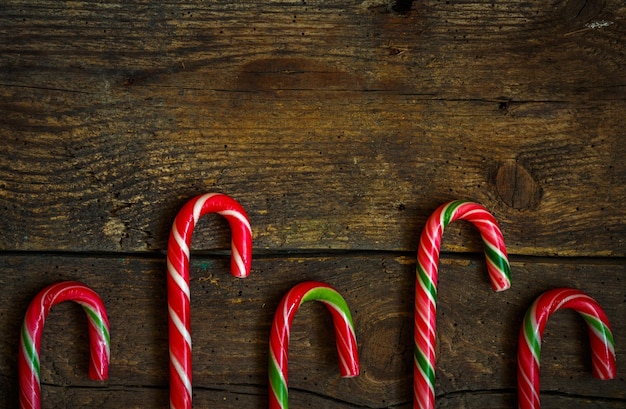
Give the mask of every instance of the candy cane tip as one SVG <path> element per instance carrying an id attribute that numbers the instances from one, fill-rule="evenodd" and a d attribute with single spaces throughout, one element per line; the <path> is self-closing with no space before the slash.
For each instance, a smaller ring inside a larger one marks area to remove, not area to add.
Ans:
<path id="1" fill-rule="evenodd" d="M 97 372 L 99 373 L 89 373 L 90 380 L 91 379 L 95 381 L 103 381 L 108 379 L 108 371 L 104 373 Z"/>
<path id="2" fill-rule="evenodd" d="M 494 292 L 502 292 L 510 289 L 511 287 L 511 286 L 510 282 L 501 286 L 495 287 L 493 288 Z"/>
<path id="3" fill-rule="evenodd" d="M 233 277 L 241 279 L 246 278 L 249 276 L 249 272 L 242 272 L 238 270 L 239 271 L 233 272 Z"/>
<path id="4" fill-rule="evenodd" d="M 231 269 L 231 273 L 233 277 L 241 279 L 244 278 L 248 277 L 250 274 L 250 269 L 245 267 L 241 265 L 243 263 L 233 263 Z"/>

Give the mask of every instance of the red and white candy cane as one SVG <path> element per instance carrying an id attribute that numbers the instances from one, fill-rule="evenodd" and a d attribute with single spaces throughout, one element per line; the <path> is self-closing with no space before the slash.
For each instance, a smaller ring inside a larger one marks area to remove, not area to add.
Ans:
<path id="1" fill-rule="evenodd" d="M 18 356 L 18 366 L 21 409 L 39 409 L 41 405 L 40 366 L 40 352 L 41 339 L 46 318 L 50 310 L 54 305 L 66 301 L 73 301 L 81 305 L 86 313 L 88 320 L 91 359 L 90 360 L 89 375 L 94 380 L 103 380 L 107 378 L 110 352 L 109 323 L 104 305 L 99 296 L 90 288 L 80 283 L 71 281 L 66 281 L 51 285 L 42 290 L 31 302 L 26 312 L 21 332 L 21 338 Z"/>
<path id="2" fill-rule="evenodd" d="M 249 276 L 252 254 L 252 236 L 248 217 L 240 204 L 228 196 L 217 193 L 209 193 L 196 197 L 185 204 L 175 218 L 169 238 L 167 254 L 167 264 L 168 276 L 167 281 L 168 297 L 170 374 L 170 409 L 192 409 L 192 350 L 190 328 L 189 258 L 191 241 L 194 228 L 200 217 L 208 213 L 218 213 L 228 221 L 231 229 L 232 239 L 231 272 L 234 277 L 243 278 Z"/>
<path id="3" fill-rule="evenodd" d="M 350 311 L 344 299 L 337 291 L 327 284 L 314 281 L 308 281 L 296 285 L 284 296 L 275 313 L 270 338 L 269 365 L 269 409 L 288 409 L 288 353 L 290 330 L 295 314 L 302 303 L 315 300 L 324 303 L 330 312 L 334 323 L 336 342 L 339 358 L 339 369 L 342 377 L 353 377 L 358 375 L 360 370 L 355 333 Z"/>
<path id="4" fill-rule="evenodd" d="M 492 287 L 496 292 L 510 288 L 510 269 L 503 237 L 495 218 L 481 205 L 464 201 L 453 201 L 440 206 L 428 219 L 420 239 L 417 257 L 418 262 L 415 293 L 414 362 L 414 409 L 434 409 L 434 404 L 436 321 L 436 306 L 438 267 L 441 240 L 444 228 L 451 222 L 458 219 L 469 221 L 477 227 L 483 240 L 486 261 Z"/>
<path id="5" fill-rule="evenodd" d="M 550 316 L 559 309 L 573 309 L 581 315 L 588 327 L 589 337 L 592 353 L 592 375 L 601 380 L 613 379 L 616 374 L 615 353 L 613 335 L 606 315 L 600 305 L 591 297 L 578 290 L 569 288 L 559 288 L 545 292 L 536 299 L 525 315 L 523 326 L 520 330 L 518 348 L 518 409 L 540 409 L 540 379 L 539 375 L 541 343 L 544 329 Z"/>

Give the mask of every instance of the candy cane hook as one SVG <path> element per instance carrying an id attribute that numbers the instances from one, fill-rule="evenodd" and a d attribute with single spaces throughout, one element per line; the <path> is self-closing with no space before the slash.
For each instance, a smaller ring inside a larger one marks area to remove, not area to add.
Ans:
<path id="1" fill-rule="evenodd" d="M 175 218 L 168 242 L 167 261 L 168 277 L 167 281 L 168 295 L 170 378 L 170 409 L 192 409 L 192 363 L 190 321 L 189 261 L 191 240 L 194 228 L 200 217 L 211 212 L 218 213 L 228 221 L 232 232 L 231 272 L 234 277 L 243 278 L 249 275 L 252 255 L 252 237 L 248 216 L 238 202 L 223 194 L 211 193 L 198 196 L 186 203 Z"/>
<path id="2" fill-rule="evenodd" d="M 478 204 L 464 201 L 453 201 L 439 207 L 428 219 L 421 235 L 417 257 L 418 262 L 415 293 L 414 362 L 414 409 L 434 409 L 434 403 L 436 322 L 436 304 L 438 265 L 441 240 L 444 228 L 451 222 L 458 219 L 469 221 L 477 227 L 482 237 L 491 284 L 494 291 L 501 291 L 510 288 L 510 269 L 503 237 L 500 229 L 495 219 L 485 208 Z"/>
<path id="3" fill-rule="evenodd" d="M 360 370 L 355 332 L 349 308 L 340 294 L 330 286 L 324 283 L 312 281 L 297 284 L 285 295 L 276 311 L 273 322 L 270 339 L 269 358 L 269 409 L 288 409 L 288 353 L 290 330 L 295 314 L 302 303 L 314 300 L 323 302 L 330 312 L 334 323 L 336 342 L 339 358 L 340 373 L 342 377 L 353 377 L 358 375 Z"/>
<path id="4" fill-rule="evenodd" d="M 592 354 L 592 375 L 601 380 L 613 379 L 616 374 L 615 353 L 613 336 L 607 317 L 600 305 L 592 298 L 577 289 L 560 288 L 548 291 L 537 298 L 526 313 L 523 326 L 520 330 L 518 348 L 518 409 L 540 409 L 540 379 L 539 375 L 541 343 L 544 329 L 550 316 L 559 309 L 573 309 L 580 314 L 588 326 L 590 343 Z"/>
<path id="5" fill-rule="evenodd" d="M 99 296 L 88 287 L 78 282 L 67 281 L 51 285 L 42 290 L 31 302 L 26 313 L 21 332 L 21 340 L 18 355 L 18 366 L 21 409 L 39 409 L 41 405 L 40 364 L 40 351 L 41 339 L 46 318 L 50 310 L 54 305 L 66 301 L 73 301 L 81 305 L 86 313 L 88 320 L 91 358 L 89 372 L 90 377 L 94 380 L 103 380 L 107 378 L 110 355 L 109 323 L 104 305 Z"/>

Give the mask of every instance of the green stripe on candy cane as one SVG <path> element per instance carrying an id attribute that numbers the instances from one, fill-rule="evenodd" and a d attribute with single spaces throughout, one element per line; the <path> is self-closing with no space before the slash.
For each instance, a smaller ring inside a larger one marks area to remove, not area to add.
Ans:
<path id="1" fill-rule="evenodd" d="M 287 380 L 283 376 L 281 369 L 274 355 L 270 352 L 269 377 L 270 388 L 270 392 L 278 403 L 280 408 L 288 408 L 288 395 Z"/>
<path id="2" fill-rule="evenodd" d="M 442 225 L 445 226 L 451 222 L 455 212 L 466 202 L 461 200 L 457 200 L 450 202 L 446 205 L 442 212 Z"/>
<path id="3" fill-rule="evenodd" d="M 526 316 L 524 320 L 524 337 L 525 341 L 535 360 L 539 363 L 540 361 L 541 339 L 541 335 L 539 335 L 539 330 L 537 322 L 535 320 L 536 312 L 536 301 L 531 307 L 530 311 Z"/>
<path id="4" fill-rule="evenodd" d="M 428 358 L 423 354 L 421 352 L 418 348 L 414 348 L 414 358 L 417 365 L 419 369 L 426 379 L 428 379 L 430 386 L 434 385 L 435 378 L 435 374 L 434 369 L 429 363 Z"/>
<path id="5" fill-rule="evenodd" d="M 36 376 L 37 380 L 41 379 L 40 378 L 40 364 L 39 355 L 36 350 L 33 339 L 30 337 L 25 321 L 22 326 L 21 335 L 21 341 L 22 339 L 21 347 L 23 350 L 28 363 L 32 370 Z"/>
<path id="6" fill-rule="evenodd" d="M 614 350 L 614 340 L 613 335 L 609 327 L 596 317 L 589 314 L 581 313 L 580 314 L 587 323 L 591 327 L 594 332 L 600 339 L 604 339 L 611 349 Z"/>
<path id="7" fill-rule="evenodd" d="M 579 313 L 587 324 L 590 332 L 596 335 L 590 337 L 593 353 L 596 354 L 599 349 L 604 356 L 597 356 L 592 358 L 592 374 L 597 378 L 603 380 L 612 379 L 615 375 L 614 363 L 611 364 L 610 356 L 615 357 L 615 348 L 613 335 L 608 325 L 599 318 L 590 314 L 584 313 Z M 597 348 L 596 344 L 603 345 L 604 348 Z"/>
<path id="8" fill-rule="evenodd" d="M 507 256 L 498 249 L 494 247 L 489 243 L 483 239 L 483 246 L 486 257 L 488 263 L 491 263 L 492 266 L 499 271 L 502 276 L 506 277 L 506 280 L 510 281 L 510 267 Z"/>
<path id="9" fill-rule="evenodd" d="M 348 305 L 340 294 L 333 289 L 322 287 L 316 287 L 306 293 L 302 300 L 302 303 L 315 300 L 322 301 L 326 304 L 332 306 L 336 311 L 340 312 L 342 317 L 350 326 L 354 332 L 353 328 L 354 326 Z"/>
<path id="10" fill-rule="evenodd" d="M 435 284 L 427 273 L 422 266 L 418 264 L 417 269 L 418 277 L 418 281 L 421 286 L 430 294 L 430 300 L 436 300 L 437 292 L 437 288 Z"/>
<path id="11" fill-rule="evenodd" d="M 100 334 L 101 333 L 107 345 L 110 345 L 110 334 L 108 328 L 103 319 L 102 316 L 95 311 L 86 304 L 81 303 L 85 312 L 88 316 L 90 321 Z"/>

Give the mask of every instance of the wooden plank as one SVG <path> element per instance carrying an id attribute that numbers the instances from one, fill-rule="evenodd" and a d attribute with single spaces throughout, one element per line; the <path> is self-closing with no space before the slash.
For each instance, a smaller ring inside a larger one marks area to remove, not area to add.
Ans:
<path id="1" fill-rule="evenodd" d="M 502 225 L 511 254 L 549 256 L 602 256 L 606 258 L 515 258 L 513 290 L 495 296 L 488 289 L 482 263 L 472 253 L 444 258 L 440 297 L 437 390 L 439 408 L 515 406 L 515 345 L 522 314 L 534 297 L 547 288 L 566 285 L 582 288 L 603 303 L 616 332 L 619 365 L 626 323 L 624 284 L 626 174 L 623 119 L 626 112 L 625 9 L 623 1 L 443 1 L 285 2 L 71 3 L 4 1 L 0 23 L 0 272 L 0 407 L 17 407 L 15 354 L 20 322 L 29 299 L 53 280 L 78 278 L 99 289 L 109 307 L 114 342 L 111 379 L 102 385 L 85 379 L 87 356 L 85 322 L 80 309 L 68 304 L 55 307 L 46 328 L 43 351 L 44 401 L 53 407 L 167 407 L 167 346 L 163 251 L 175 212 L 194 194 L 220 190 L 240 200 L 251 216 L 255 237 L 254 275 L 241 282 L 225 273 L 228 228 L 217 216 L 203 219 L 194 236 L 193 284 L 195 404 L 202 407 L 265 406 L 267 336 L 275 304 L 290 286 L 309 277 L 328 281 L 340 288 L 354 310 L 364 373 L 354 380 L 338 380 L 328 316 L 321 305 L 304 306 L 294 325 L 291 359 L 291 403 L 297 407 L 410 407 L 413 256 L 425 218 L 442 202 L 459 197 L 479 201 L 492 210 Z M 625 407 L 624 369 L 618 366 L 618 380 L 604 383 L 590 379 L 585 333 L 575 315 L 564 312 L 550 320 L 542 354 L 543 407 Z M 449 252 L 480 252 L 476 233 L 460 222 L 447 228 L 443 249 Z M 402 250 L 321 254 L 323 250 Z"/>
<path id="2" fill-rule="evenodd" d="M 257 249 L 367 249 L 416 250 L 420 230 L 428 215 L 441 203 L 458 198 L 474 199 L 489 208 L 501 223 L 511 254 L 624 256 L 625 252 L 626 212 L 618 203 L 626 196 L 623 133 L 618 127 L 625 103 L 606 104 L 603 108 L 546 105 L 525 106 L 524 120 L 498 113 L 496 104 L 475 102 L 442 104 L 433 102 L 411 105 L 405 97 L 392 97 L 386 103 L 375 97 L 368 102 L 411 119 L 417 110 L 430 118 L 427 125 L 409 121 L 368 131 L 364 127 L 344 136 L 340 122 L 359 110 L 360 99 L 327 121 L 336 107 L 331 105 L 297 128 L 264 125 L 233 137 L 234 130 L 201 130 L 185 131 L 178 136 L 164 124 L 159 137 L 141 132 L 131 140 L 105 135 L 107 131 L 94 129 L 97 135 L 68 138 L 73 132 L 22 133 L 6 142 L 0 161 L 0 203 L 4 216 L 0 221 L 0 247 L 5 250 L 145 251 L 164 249 L 174 215 L 186 200 L 205 191 L 222 191 L 240 200 L 251 216 Z M 196 248 L 215 249 L 228 241 L 214 224 L 197 232 Z M 446 250 L 480 250 L 475 241 L 465 244 L 469 236 L 453 234 L 444 244 Z M 587 139 L 573 136 L 596 125 L 597 136 Z M 559 129 L 546 129 L 546 114 L 549 110 Z M 306 102 L 301 111 L 315 110 L 314 104 Z M 324 122 L 332 122 L 333 130 L 317 127 Z M 259 101 L 251 105 L 260 110 L 266 103 Z"/>
<path id="3" fill-rule="evenodd" d="M 626 13 L 621 0 L 610 0 L 590 3 L 577 0 L 550 2 L 515 0 L 500 4 L 489 1 L 474 0 L 445 3 L 437 0 L 417 2 L 404 13 L 395 13 L 385 0 L 357 2 L 334 1 L 316 2 L 289 1 L 271 4 L 260 2 L 233 4 L 229 2 L 192 2 L 149 4 L 138 2 L 60 5 L 53 1 L 6 1 L 1 21 L 4 28 L 2 43 L 9 84 L 15 86 L 36 86 L 68 89 L 66 79 L 82 72 L 91 74 L 88 82 L 79 76 L 69 89 L 81 91 L 105 87 L 100 95 L 115 95 L 116 87 L 157 84 L 155 76 L 181 74 L 192 81 L 179 84 L 181 91 L 197 88 L 218 90 L 229 89 L 319 89 L 388 90 L 455 100 L 485 98 L 517 101 L 582 100 L 582 93 L 595 99 L 624 99 L 623 60 L 624 41 L 623 19 Z M 58 80 L 48 83 L 28 76 L 20 67 L 33 71 L 46 71 Z M 193 74 L 199 69 L 215 70 L 213 76 Z M 289 66 L 288 61 L 298 63 L 296 70 Z M 71 71 L 57 71 L 61 66 Z"/>
<path id="4" fill-rule="evenodd" d="M 74 388 L 51 386 L 46 386 L 45 391 L 44 402 L 55 401 L 62 401 L 69 407 L 83 407 L 88 405 L 94 407 L 117 407 L 121 405 L 130 409 L 138 409 L 147 407 L 156 408 L 165 408 L 168 398 L 167 391 L 163 389 L 155 390 L 148 390 L 140 388 L 120 388 L 113 394 L 109 391 L 102 391 L 98 389 Z M 201 407 L 210 407 L 220 409 L 229 409 L 234 406 L 248 408 L 255 408 L 267 406 L 266 394 L 258 395 L 258 390 L 252 392 L 244 388 L 237 388 L 236 392 L 226 391 L 194 390 L 194 405 Z M 470 393 L 455 396 L 440 398 L 435 405 L 439 409 L 469 409 L 477 407 L 489 409 L 514 408 L 517 404 L 515 393 L 482 392 L 478 393 Z M 620 409 L 624 407 L 623 401 L 590 399 L 573 396 L 550 394 L 543 393 L 540 406 L 545 409 L 560 409 L 564 407 L 592 409 Z M 351 404 L 339 401 L 333 401 L 331 407 L 328 400 L 303 391 L 292 391 L 290 395 L 290 407 L 330 407 L 337 409 L 347 409 L 356 407 Z M 392 407 L 396 409 L 412 409 L 412 403 L 406 403 Z M 378 408 L 389 408 L 384 403 L 380 406 L 366 406 Z"/>
<path id="5" fill-rule="evenodd" d="M 230 408 L 236 400 L 256 408 L 265 403 L 267 340 L 274 310 L 283 294 L 295 283 L 310 279 L 323 280 L 337 287 L 351 306 L 357 332 L 362 368 L 359 378 L 343 380 L 338 377 L 335 346 L 328 334 L 331 318 L 322 306 L 314 303 L 303 306 L 294 322 L 290 350 L 290 381 L 294 404 L 333 408 L 354 407 L 409 407 L 411 398 L 412 312 L 415 259 L 401 255 L 374 253 L 364 255 L 268 257 L 255 259 L 251 276 L 244 280 L 235 280 L 227 274 L 227 259 L 192 256 L 191 284 L 194 350 L 194 384 L 200 402 Z M 64 397 L 81 404 L 91 403 L 94 407 L 144 407 L 147 401 L 155 408 L 167 406 L 167 337 L 165 265 L 163 258 L 42 255 L 1 255 L 0 302 L 0 379 L 4 383 L 1 406 L 17 406 L 16 353 L 20 323 L 29 300 L 45 285 L 63 279 L 79 279 L 99 291 L 107 306 L 111 323 L 112 361 L 109 380 L 101 384 L 86 379 L 87 356 L 85 322 L 81 309 L 69 303 L 58 305 L 47 320 L 42 352 L 42 378 L 48 406 L 61 407 Z M 513 263 L 513 289 L 499 294 L 491 293 L 482 261 L 471 258 L 445 257 L 442 261 L 439 292 L 437 390 L 441 407 L 475 407 L 473 403 L 489 401 L 488 407 L 509 407 L 516 380 L 516 341 L 522 317 L 532 300 L 545 290 L 559 286 L 572 286 L 587 292 L 602 304 L 614 329 L 617 357 L 626 354 L 624 343 L 618 341 L 626 337 L 626 302 L 623 283 L 625 268 L 620 262 L 579 260 L 523 259 Z M 617 380 L 603 382 L 592 379 L 583 323 L 575 314 L 566 311 L 557 313 L 548 323 L 542 349 L 542 388 L 553 407 L 566 403 L 573 407 L 584 407 L 583 400 L 607 408 L 626 404 L 625 366 L 618 364 Z"/>
<path id="6" fill-rule="evenodd" d="M 222 191 L 239 199 L 251 215 L 258 249 L 356 249 L 415 250 L 420 229 L 429 213 L 446 200 L 461 198 L 476 200 L 490 208 L 502 223 L 511 253 L 533 255 L 626 256 L 626 212 L 620 204 L 626 197 L 626 175 L 623 119 L 626 109 L 623 20 L 626 10 L 620 1 L 559 3 L 512 1 L 503 5 L 479 1 L 446 3 L 433 1 L 415 3 L 411 9 L 387 7 L 387 2 L 261 3 L 108 4 L 59 4 L 55 2 L 7 2 L 0 17 L 0 95 L 2 102 L 0 168 L 0 250 L 139 251 L 163 250 L 174 214 L 188 198 L 206 191 Z M 213 250 L 227 242 L 222 225 L 198 230 L 197 249 Z M 478 251 L 476 240 L 458 239 L 457 226 L 443 247 L 450 251 Z"/>

